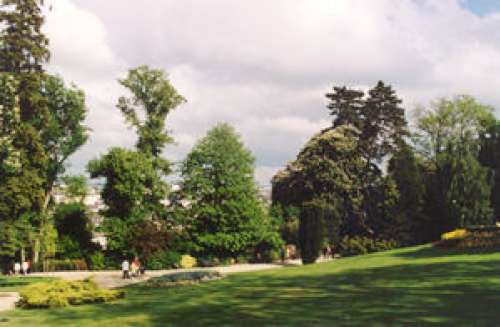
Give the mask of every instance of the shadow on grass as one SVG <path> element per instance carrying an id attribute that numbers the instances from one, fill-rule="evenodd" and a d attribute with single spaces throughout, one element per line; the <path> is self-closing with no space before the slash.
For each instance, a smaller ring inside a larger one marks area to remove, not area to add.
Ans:
<path id="1" fill-rule="evenodd" d="M 46 311 L 36 317 L 36 322 L 53 325 L 77 324 L 81 326 L 100 325 L 111 322 L 125 326 L 228 326 L 308 326 L 312 325 L 341 326 L 418 326 L 435 324 L 451 326 L 494 326 L 500 319 L 500 279 L 498 275 L 500 268 L 500 261 L 460 261 L 440 263 L 391 266 L 329 273 L 325 268 L 313 267 L 307 270 L 294 270 L 295 268 L 266 273 L 234 275 L 222 280 L 199 285 L 179 288 L 155 289 L 138 286 L 128 288 L 127 299 L 119 302 Z M 17 310 L 21 319 L 25 313 Z"/>

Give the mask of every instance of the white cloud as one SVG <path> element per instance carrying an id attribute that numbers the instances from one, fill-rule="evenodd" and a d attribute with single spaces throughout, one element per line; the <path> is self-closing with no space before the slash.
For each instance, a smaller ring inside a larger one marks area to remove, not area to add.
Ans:
<path id="1" fill-rule="evenodd" d="M 226 121 L 234 125 L 257 158 L 257 177 L 262 184 L 267 183 L 271 172 L 293 158 L 307 139 L 330 121 L 323 96 L 333 84 L 347 84 L 367 88 L 380 79 L 392 84 L 410 108 L 416 103 L 425 103 L 438 96 L 469 93 L 490 104 L 500 106 L 500 95 L 494 87 L 500 84 L 500 14 L 493 14 L 480 17 L 464 9 L 458 0 L 378 0 L 272 0 L 239 1 L 229 0 L 198 1 L 144 0 L 139 3 L 129 0 L 53 0 L 54 10 L 50 15 L 47 28 L 53 52 L 52 68 L 84 88 L 89 96 L 90 112 L 88 123 L 94 129 L 92 142 L 73 158 L 73 162 L 84 161 L 111 145 L 130 146 L 134 144 L 134 134 L 127 129 L 114 105 L 117 96 L 124 92 L 116 82 L 116 78 L 125 74 L 127 68 L 144 63 L 167 70 L 173 83 L 189 101 L 169 116 L 168 123 L 178 143 L 178 147 L 167 147 L 166 156 L 175 160 L 180 160 L 200 136 L 217 122 Z"/>

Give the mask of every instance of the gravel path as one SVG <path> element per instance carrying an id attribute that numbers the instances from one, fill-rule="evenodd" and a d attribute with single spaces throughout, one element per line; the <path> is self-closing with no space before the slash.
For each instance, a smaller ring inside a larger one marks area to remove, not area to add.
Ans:
<path id="1" fill-rule="evenodd" d="M 67 280 L 80 280 L 91 277 L 99 286 L 106 288 L 113 288 L 120 287 L 144 281 L 152 277 L 176 273 L 184 271 L 201 270 L 214 270 L 224 274 L 228 274 L 273 269 L 282 267 L 281 265 L 273 264 L 239 264 L 235 265 L 227 266 L 204 268 L 180 269 L 162 270 L 146 271 L 146 274 L 142 276 L 129 279 L 121 279 L 121 271 L 73 271 L 61 272 L 33 273 L 29 276 L 44 277 L 55 277 Z"/>
<path id="2" fill-rule="evenodd" d="M 15 304 L 19 299 L 19 294 L 16 292 L 0 292 L 0 312 L 14 309 L 15 308 Z"/>

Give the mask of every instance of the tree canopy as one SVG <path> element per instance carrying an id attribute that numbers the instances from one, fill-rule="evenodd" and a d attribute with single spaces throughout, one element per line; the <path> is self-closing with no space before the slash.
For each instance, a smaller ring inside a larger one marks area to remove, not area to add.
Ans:
<path id="1" fill-rule="evenodd" d="M 271 230 L 271 221 L 259 199 L 258 190 L 253 177 L 254 169 L 254 157 L 243 145 L 241 140 L 232 127 L 226 124 L 219 124 L 208 132 L 206 136 L 196 144 L 183 162 L 181 172 L 183 178 L 181 192 L 190 203 L 187 211 L 188 219 L 185 227 L 187 234 L 193 245 L 195 252 L 201 255 L 211 254 L 221 258 L 235 257 L 252 249 L 260 243 L 265 241 L 273 243 L 273 238 L 279 239 L 279 235 Z"/>

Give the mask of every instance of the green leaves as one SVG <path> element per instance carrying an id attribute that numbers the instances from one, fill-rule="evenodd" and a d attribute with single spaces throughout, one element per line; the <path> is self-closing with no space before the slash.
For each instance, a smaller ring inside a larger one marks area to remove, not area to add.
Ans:
<path id="1" fill-rule="evenodd" d="M 260 242 L 269 240 L 274 234 L 269 218 L 258 198 L 258 192 L 253 178 L 254 158 L 251 153 L 247 150 L 232 127 L 226 124 L 220 124 L 209 131 L 207 135 L 196 144 L 183 163 L 181 171 L 183 179 L 181 191 L 182 195 L 191 202 L 186 214 L 190 218 L 187 222 L 187 234 L 200 254 L 205 255 L 214 255 L 221 258 L 234 257 L 253 248 Z"/>
<path id="2" fill-rule="evenodd" d="M 151 69 L 147 66 L 141 66 L 137 68 L 130 70 L 127 77 L 119 80 L 120 84 L 129 90 L 132 94 L 131 98 L 120 97 L 117 106 L 121 111 L 128 123 L 137 130 L 139 138 L 137 144 L 138 150 L 151 155 L 155 157 L 159 157 L 165 145 L 174 142 L 165 128 L 165 121 L 168 114 L 179 105 L 186 101 L 176 90 L 171 84 L 163 71 L 158 69 Z M 144 117 L 143 121 L 140 117 Z"/>

